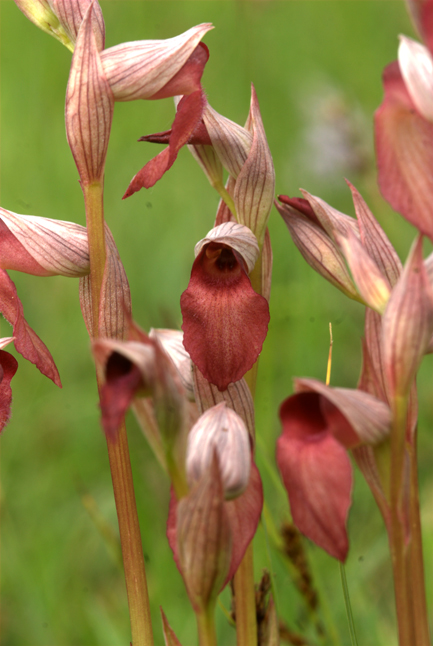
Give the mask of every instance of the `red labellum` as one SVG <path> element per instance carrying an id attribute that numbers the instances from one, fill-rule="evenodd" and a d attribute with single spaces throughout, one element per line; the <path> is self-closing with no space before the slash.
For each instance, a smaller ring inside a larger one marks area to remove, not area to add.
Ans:
<path id="1" fill-rule="evenodd" d="M 191 358 L 208 381 L 217 386 L 220 391 L 226 390 L 229 384 L 240 380 L 256 361 L 260 353 L 265 339 L 270 318 L 268 301 L 253 290 L 241 257 L 234 251 L 224 245 L 211 242 L 203 249 L 194 262 L 188 287 L 181 297 L 181 309 L 183 317 L 184 345 Z"/>
<path id="2" fill-rule="evenodd" d="M 106 382 L 102 387 L 101 391 L 100 404 L 102 415 L 102 423 L 106 436 L 113 440 L 116 438 L 116 434 L 133 399 L 142 384 L 142 376 L 137 366 L 117 352 L 113 352 L 108 361 L 106 367 Z"/>
<path id="3" fill-rule="evenodd" d="M 321 407 L 321 397 L 316 393 L 307 392 L 294 395 L 285 400 L 280 409 L 283 432 L 277 443 L 277 461 L 289 499 L 293 520 L 300 531 L 335 558 L 345 561 L 348 550 L 348 542 L 346 523 L 351 502 L 352 472 L 350 461 L 345 449 L 334 437 Z"/>

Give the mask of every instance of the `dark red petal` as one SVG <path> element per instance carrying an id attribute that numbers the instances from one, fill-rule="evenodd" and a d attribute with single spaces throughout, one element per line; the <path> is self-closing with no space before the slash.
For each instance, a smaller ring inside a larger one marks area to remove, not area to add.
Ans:
<path id="1" fill-rule="evenodd" d="M 228 574 L 221 589 L 225 587 L 234 575 L 240 564 L 248 546 L 253 538 L 257 529 L 263 505 L 263 492 L 260 474 L 255 464 L 252 462 L 251 467 L 250 480 L 247 488 L 243 494 L 234 500 L 225 502 L 226 510 L 228 514 L 232 536 L 234 537 L 232 545 L 232 555 Z M 177 566 L 180 572 L 176 535 L 176 516 L 178 503 L 172 487 L 171 492 L 167 525 L 167 537 Z"/>
<path id="2" fill-rule="evenodd" d="M 263 493 L 262 484 L 259 471 L 254 462 L 252 462 L 249 483 L 247 488 L 241 496 L 225 503 L 229 518 L 232 535 L 234 538 L 232 545 L 232 556 L 229 571 L 223 587 L 231 580 L 236 572 L 243 558 L 247 548 L 256 533 L 262 510 L 263 504 Z"/>
<path id="3" fill-rule="evenodd" d="M 46 346 L 27 323 L 24 317 L 22 304 L 17 294 L 15 285 L 6 272 L 0 268 L 0 311 L 8 322 L 13 326 L 14 345 L 17 351 L 27 360 L 36 365 L 40 372 L 49 378 L 57 385 L 61 388 L 61 383 L 59 375 L 53 359 L 49 351 Z"/>
<path id="4" fill-rule="evenodd" d="M 122 199 L 127 198 L 142 188 L 150 188 L 162 177 L 168 168 L 169 152 L 169 148 L 167 147 L 156 156 L 149 161 L 134 177 L 131 181 L 129 186 Z"/>
<path id="5" fill-rule="evenodd" d="M 194 262 L 188 287 L 181 297 L 181 309 L 183 317 L 184 345 L 192 360 L 198 367 L 203 375 L 221 391 L 225 390 L 229 383 L 239 381 L 256 361 L 261 351 L 263 343 L 266 337 L 269 320 L 269 307 L 266 299 L 254 291 L 248 277 L 239 262 L 232 272 L 219 272 L 207 257 L 205 247 Z"/>
<path id="6" fill-rule="evenodd" d="M 315 393 L 300 393 L 285 400 L 280 409 L 280 416 L 283 426 L 283 432 L 277 442 L 277 462 L 286 489 L 288 493 L 293 520 L 300 531 L 335 558 L 345 561 L 348 550 L 348 542 L 346 523 L 351 502 L 352 472 L 350 461 L 345 450 L 327 429 L 327 425 L 320 408 L 320 396 Z"/>
<path id="7" fill-rule="evenodd" d="M 387 201 L 422 233 L 433 239 L 433 219 L 431 213 L 431 206 L 433 202 L 433 126 L 418 113 L 407 91 L 397 61 L 386 66 L 383 77 L 385 96 L 383 102 L 375 114 L 375 133 L 378 168 L 379 172 L 378 179 L 381 191 Z"/>
<path id="8" fill-rule="evenodd" d="M 13 234 L 0 216 L 0 267 L 4 269 L 10 269 L 33 275 L 44 276 L 51 274 L 41 266 L 29 253 L 22 244 Z"/>
<path id="9" fill-rule="evenodd" d="M 207 47 L 204 43 L 199 43 L 186 62 L 176 75 L 172 77 L 169 82 L 154 95 L 150 99 L 161 99 L 181 95 L 188 95 L 200 89 L 200 83 L 204 68 L 209 56 L 209 51 Z"/>
<path id="10" fill-rule="evenodd" d="M 124 199 L 143 188 L 150 188 L 156 183 L 173 164 L 181 147 L 186 144 L 197 127 L 201 120 L 206 101 L 202 88 L 187 96 L 184 96 L 179 103 L 175 118 L 173 123 L 169 140 L 169 147 L 165 149 L 143 167 L 135 176 L 132 180 L 123 198 Z"/>
<path id="11" fill-rule="evenodd" d="M 10 383 L 18 368 L 18 364 L 15 358 L 7 352 L 1 350 L 0 353 L 0 433 L 8 422 L 10 418 L 10 411 L 12 399 L 12 392 Z"/>
<path id="12" fill-rule="evenodd" d="M 172 130 L 168 130 L 140 137 L 137 141 L 142 141 L 154 143 L 160 143 L 169 144 L 169 142 Z"/>
<path id="13" fill-rule="evenodd" d="M 285 195 L 279 195 L 278 198 L 279 201 L 289 206 L 298 211 L 304 215 L 310 220 L 316 224 L 323 230 L 323 227 L 316 215 L 313 209 L 308 201 L 304 198 L 295 197 L 291 198 Z"/>
<path id="14" fill-rule="evenodd" d="M 117 352 L 113 352 L 107 363 L 106 370 L 106 383 L 101 387 L 100 404 L 102 415 L 102 425 L 107 437 L 114 441 L 118 430 L 131 403 L 137 391 L 140 387 L 142 383 L 142 377 L 139 369 L 128 360 Z"/>

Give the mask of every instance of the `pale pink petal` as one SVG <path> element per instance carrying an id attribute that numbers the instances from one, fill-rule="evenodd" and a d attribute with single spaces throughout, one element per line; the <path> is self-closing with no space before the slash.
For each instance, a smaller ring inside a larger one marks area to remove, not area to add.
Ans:
<path id="1" fill-rule="evenodd" d="M 386 67 L 383 77 L 385 92 L 384 99 L 375 116 L 375 132 L 378 168 L 379 173 L 378 178 L 380 188 L 383 195 L 388 202 L 422 233 L 433 239 L 433 220 L 432 213 L 433 193 L 433 125 L 424 119 L 417 111 L 408 93 L 401 75 L 398 63 L 394 62 Z"/>

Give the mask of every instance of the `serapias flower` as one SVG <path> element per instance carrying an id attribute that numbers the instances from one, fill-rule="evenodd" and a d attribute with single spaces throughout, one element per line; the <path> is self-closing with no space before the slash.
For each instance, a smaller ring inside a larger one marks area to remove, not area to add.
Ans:
<path id="1" fill-rule="evenodd" d="M 218 497 L 218 513 L 220 518 L 224 520 L 225 533 L 229 528 L 229 534 L 232 540 L 225 542 L 224 554 L 220 553 L 220 559 L 228 555 L 228 562 L 224 559 L 225 566 L 218 569 L 219 574 L 225 569 L 224 576 L 219 576 L 211 589 L 213 594 L 220 592 L 233 577 L 239 566 L 247 548 L 254 536 L 259 522 L 263 503 L 263 491 L 259 471 L 252 461 L 249 481 L 246 490 L 239 496 L 231 500 L 224 500 L 224 488 L 219 474 Z M 209 508 L 201 510 L 197 503 L 206 482 L 208 486 L 216 481 L 215 469 L 221 472 L 217 458 L 211 464 L 186 497 L 178 500 L 172 490 L 167 527 L 167 537 L 174 556 L 175 561 L 181 573 L 185 567 L 185 559 L 182 551 L 186 549 L 184 529 L 185 525 L 192 522 L 203 522 Z M 205 538 L 209 539 L 205 532 L 199 534 L 195 532 L 189 539 L 189 550 L 212 549 L 212 544 L 202 544 Z M 201 582 L 208 580 L 204 576 L 207 569 L 205 559 L 200 564 L 200 570 L 196 571 L 195 582 Z M 214 565 L 212 559 L 209 565 Z"/>
<path id="2" fill-rule="evenodd" d="M 41 372 L 60 386 L 61 382 L 53 359 L 47 348 L 25 320 L 21 301 L 18 297 L 15 286 L 5 270 L 10 269 L 38 276 L 48 276 L 61 275 L 69 277 L 80 277 L 89 273 L 89 262 L 87 232 L 85 228 L 73 223 L 34 216 L 20 215 L 0 208 L 0 311 L 13 327 L 14 344 L 18 352 L 25 358 L 36 365 Z"/>
<path id="3" fill-rule="evenodd" d="M 388 406 L 366 392 L 341 388 L 332 388 L 312 379 L 295 379 L 295 394 L 284 401 L 280 409 L 283 432 L 277 443 L 277 462 L 288 494 L 293 520 L 301 532 L 337 559 L 344 561 L 347 555 L 348 543 L 346 524 L 351 501 L 352 481 L 352 470 L 347 451 L 363 443 L 376 444 L 384 440 L 390 431 L 391 413 Z"/>
<path id="4" fill-rule="evenodd" d="M 253 270 L 259 254 L 257 239 L 247 227 L 230 221 L 216 227 L 195 246 L 195 258 L 188 287 L 181 297 L 181 308 L 183 319 L 184 345 L 193 362 L 205 377 L 222 391 L 232 382 L 240 380 L 256 361 L 261 351 L 267 332 L 269 320 L 269 307 L 266 299 L 253 290 L 248 274 Z"/>
<path id="5" fill-rule="evenodd" d="M 141 186 L 148 188 L 156 182 L 172 164 L 181 145 L 187 144 L 191 152 L 203 169 L 213 187 L 223 184 L 222 165 L 229 173 L 232 184 L 229 192 L 234 204 L 237 221 L 251 229 L 256 236 L 261 249 L 263 245 L 268 218 L 273 204 L 275 181 L 275 174 L 271 155 L 267 141 L 255 88 L 252 85 L 250 111 L 244 128 L 216 112 L 205 100 L 204 106 L 197 107 L 197 114 L 202 111 L 193 131 L 189 127 L 192 121 L 188 121 L 188 128 L 182 115 L 186 108 L 184 96 L 177 104 L 177 114 L 172 129 L 143 137 L 139 140 L 160 143 L 166 143 L 170 145 L 143 168 L 140 177 Z M 170 157 L 170 165 L 165 166 L 161 160 Z M 126 196 L 130 194 L 128 189 Z"/>
<path id="6" fill-rule="evenodd" d="M 357 220 L 338 211 L 319 198 L 303 191 L 304 199 L 278 196 L 282 204 L 275 204 L 286 224 L 296 245 L 308 264 L 347 296 L 364 304 L 382 314 L 390 297 L 392 287 L 395 283 L 401 270 L 401 262 L 387 237 L 356 188 L 348 182 L 353 198 Z M 346 262 L 350 269 L 352 277 L 346 266 Z"/>

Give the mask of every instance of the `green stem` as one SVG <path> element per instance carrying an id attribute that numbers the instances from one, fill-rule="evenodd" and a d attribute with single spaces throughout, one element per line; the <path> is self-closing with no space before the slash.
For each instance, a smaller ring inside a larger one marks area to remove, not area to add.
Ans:
<path id="1" fill-rule="evenodd" d="M 196 612 L 196 616 L 199 639 L 199 646 L 217 646 L 214 615 L 215 608 L 215 604 L 211 603 L 209 609 Z"/>
<path id="2" fill-rule="evenodd" d="M 416 445 L 416 435 L 412 443 L 407 445 L 410 462 L 410 519 L 411 531 L 408 557 L 410 576 L 412 582 L 411 599 L 415 630 L 416 644 L 422 646 L 430 644 L 427 607 L 425 589 L 424 569 L 421 526 L 419 500 L 418 471 Z"/>
<path id="3" fill-rule="evenodd" d="M 108 452 L 119 527 L 129 608 L 133 646 L 153 646 L 153 640 L 149 602 L 141 538 L 135 499 L 131 466 L 125 425 L 123 423 L 115 441 L 107 440 Z M 103 202 L 103 182 L 96 182 L 88 186 L 83 186 L 89 247 L 92 302 L 92 329 L 94 338 L 99 337 L 99 310 L 100 296 L 106 257 Z M 102 375 L 97 368 L 97 381 L 99 390 L 102 383 Z"/>
<path id="4" fill-rule="evenodd" d="M 255 595 L 253 559 L 253 545 L 251 542 L 234 577 L 234 581 L 236 612 L 237 646 L 255 646 L 257 643 L 257 625 Z"/>
<path id="5" fill-rule="evenodd" d="M 107 439 L 107 445 L 120 534 L 131 627 L 132 642 L 133 646 L 154 646 L 149 601 L 142 545 L 133 484 L 127 437 L 125 424 L 123 423 L 114 442 Z"/>
<path id="6" fill-rule="evenodd" d="M 389 536 L 394 578 L 394 584 L 400 646 L 416 645 L 414 622 L 410 590 L 410 574 L 408 567 L 407 552 L 405 542 L 405 536 L 403 498 L 405 445 L 407 402 L 407 397 L 396 396 L 393 402 L 393 425 L 391 439 L 391 471 L 390 494 L 390 507 L 391 529 Z"/>
<path id="7" fill-rule="evenodd" d="M 224 186 L 222 182 L 215 182 L 211 185 L 216 189 L 220 196 L 235 218 L 237 219 L 236 207 L 232 198 Z"/>

